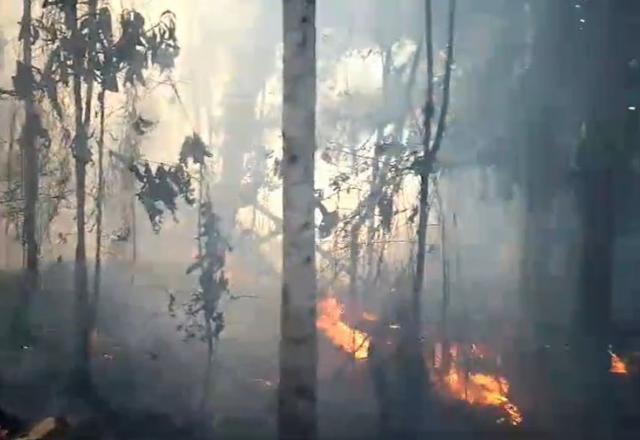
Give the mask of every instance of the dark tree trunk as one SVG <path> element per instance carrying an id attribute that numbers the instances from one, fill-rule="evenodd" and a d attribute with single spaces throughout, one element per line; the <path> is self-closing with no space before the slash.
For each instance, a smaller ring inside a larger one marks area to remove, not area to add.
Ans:
<path id="1" fill-rule="evenodd" d="M 631 134 L 625 130 L 625 121 L 629 118 L 627 80 L 631 60 L 636 56 L 635 42 L 638 38 L 637 19 L 640 12 L 637 2 L 611 0 L 593 3 L 587 11 L 587 20 L 592 23 L 587 37 L 590 69 L 587 83 L 589 87 L 586 132 L 578 156 L 577 192 L 582 236 L 582 253 L 580 261 L 580 278 L 576 311 L 575 328 L 577 357 L 576 362 L 582 369 L 579 379 L 582 402 L 580 425 L 585 438 L 615 438 L 615 413 L 612 407 L 611 378 L 608 373 L 610 362 L 608 347 L 612 342 L 612 306 L 613 286 L 612 280 L 617 202 L 616 183 L 628 165 L 628 148 Z"/>
<path id="2" fill-rule="evenodd" d="M 23 264 L 24 274 L 21 285 L 21 293 L 20 300 L 12 321 L 11 330 L 13 334 L 13 339 L 19 346 L 28 343 L 29 327 L 29 313 L 31 297 L 38 287 L 38 245 L 36 235 L 37 207 L 39 181 L 38 166 L 37 134 L 39 125 L 39 119 L 35 109 L 33 84 L 30 80 L 27 85 L 24 98 L 25 120 L 19 142 L 21 150 L 21 187 L 23 198 L 23 213 L 22 236 Z M 20 38 L 22 42 L 22 69 L 30 75 L 32 71 L 32 44 L 31 37 L 32 17 L 32 0 L 23 0 L 23 13 L 20 30 Z M 8 181 L 10 186 L 12 178 L 11 174 L 13 142 L 13 121 L 12 121 L 9 159 L 8 164 Z"/>
<path id="3" fill-rule="evenodd" d="M 9 139 L 8 143 L 6 168 L 7 184 L 7 189 L 11 186 L 13 179 L 14 152 L 15 140 L 15 134 L 17 122 L 17 111 L 13 107 L 9 124 Z M 9 238 L 10 222 L 8 218 L 4 218 L 4 228 L 5 244 L 4 248 L 5 258 L 5 263 L 7 267 L 11 267 L 12 262 L 11 253 L 11 241 Z"/>
<path id="4" fill-rule="evenodd" d="M 91 330 L 96 327 L 101 285 L 102 255 L 103 214 L 104 198 L 104 145 L 105 123 L 105 91 L 103 88 L 98 96 L 100 123 L 98 143 L 98 175 L 96 203 L 96 234 L 95 265 L 93 293 L 93 297 L 91 303 L 91 319 L 92 317 Z"/>
<path id="5" fill-rule="evenodd" d="M 283 58 L 283 214 L 283 277 L 281 315 L 280 367 L 278 426 L 280 439 L 313 439 L 317 437 L 317 362 L 315 236 L 314 213 L 316 204 L 314 188 L 315 120 L 316 90 L 316 30 L 315 26 L 316 4 L 314 0 L 283 0 L 284 53 Z"/>
<path id="6" fill-rule="evenodd" d="M 24 211 L 22 233 L 22 240 L 24 256 L 25 270 L 19 306 L 14 319 L 14 328 L 16 340 L 20 345 L 27 342 L 23 340 L 29 333 L 29 312 L 31 297 L 38 287 L 38 262 L 39 252 L 36 234 L 37 206 L 39 187 L 39 176 L 37 138 L 39 119 L 35 109 L 33 85 L 30 81 L 27 87 L 26 94 L 24 98 L 25 119 L 20 139 L 20 144 L 22 155 L 22 189 L 24 197 Z M 24 70 L 30 73 L 32 69 L 32 44 L 31 37 L 32 17 L 32 0 L 24 0 L 20 35 L 22 40 L 22 60 Z"/>
<path id="7" fill-rule="evenodd" d="M 76 230 L 77 238 L 75 255 L 74 282 L 76 298 L 76 317 L 77 331 L 75 344 L 74 365 L 74 375 L 73 379 L 80 393 L 85 393 L 90 385 L 90 352 L 89 339 L 90 323 L 88 285 L 88 275 L 86 257 L 86 218 L 85 214 L 86 200 L 86 167 L 89 158 L 87 126 L 83 119 L 82 84 L 82 74 L 84 67 L 84 55 L 79 47 L 73 52 L 73 92 L 75 136 L 73 146 L 74 150 L 76 194 Z M 78 23 L 78 5 L 77 0 L 73 0 L 65 6 L 65 12 L 73 39 L 82 39 Z"/>
<path id="8" fill-rule="evenodd" d="M 518 332 L 519 338 L 513 349 L 517 353 L 513 394 L 527 410 L 526 423 L 545 430 L 555 429 L 556 415 L 565 410 L 563 384 L 552 385 L 554 375 L 565 374 L 562 359 L 567 356 L 563 348 L 567 338 L 567 316 L 563 314 L 561 285 L 575 283 L 570 271 L 563 274 L 562 284 L 559 276 L 553 274 L 550 261 L 554 250 L 558 246 L 571 247 L 569 243 L 563 244 L 552 239 L 566 230 L 571 219 L 557 216 L 554 210 L 554 200 L 569 191 L 568 176 L 570 154 L 574 147 L 572 141 L 566 142 L 561 141 L 575 137 L 582 114 L 578 111 L 579 101 L 575 94 L 580 88 L 580 79 L 575 77 L 574 72 L 579 69 L 580 52 L 576 39 L 579 35 L 577 10 L 571 3 L 542 0 L 531 5 L 533 41 L 530 47 L 531 66 L 521 78 L 517 94 L 512 95 L 510 104 L 518 118 L 512 124 L 516 132 L 513 141 L 520 149 L 517 154 L 518 163 L 512 163 L 517 168 L 524 208 L 521 248 L 519 298 L 522 324 Z M 523 96 L 526 100 L 522 106 Z"/>
<path id="9" fill-rule="evenodd" d="M 25 98 L 25 123 L 21 139 L 22 143 L 24 166 L 24 190 L 25 198 L 23 235 L 26 248 L 26 263 L 29 291 L 36 288 L 38 275 L 38 257 L 39 253 L 36 232 L 37 213 L 36 208 L 38 198 L 39 180 L 38 154 L 36 140 L 38 117 L 35 110 L 33 91 L 33 85 L 29 83 L 29 89 Z M 24 68 L 32 71 L 31 18 L 32 0 L 24 0 L 24 8 L 21 26 L 23 39 L 22 46 Z"/>
<path id="10" fill-rule="evenodd" d="M 609 169 L 583 171 L 580 177 L 579 198 L 583 241 L 582 245 L 581 274 L 577 312 L 577 326 L 578 338 L 576 346 L 579 364 L 582 368 L 580 380 L 582 405 L 580 425 L 584 428 L 587 435 L 594 435 L 598 438 L 609 438 L 612 434 L 610 377 L 608 373 L 610 362 L 608 347 L 611 341 L 611 299 L 614 222 L 613 171 Z"/>
<path id="11" fill-rule="evenodd" d="M 449 101 L 449 91 L 453 58 L 453 50 L 455 27 L 456 0 L 450 0 L 448 22 L 448 43 L 442 94 L 442 103 L 439 114 L 436 131 L 432 139 L 432 123 L 435 115 L 434 92 L 433 25 L 431 0 L 425 0 L 425 38 L 427 57 L 427 95 L 424 109 L 423 132 L 423 149 L 418 168 L 420 181 L 418 212 L 419 220 L 417 233 L 418 237 L 418 245 L 416 253 L 416 263 L 408 323 L 403 332 L 403 360 L 406 370 L 403 374 L 404 378 L 405 409 L 404 409 L 406 433 L 404 435 L 414 438 L 418 437 L 423 426 L 424 410 L 424 400 L 429 381 L 423 356 L 422 337 L 422 297 L 426 258 L 426 241 L 429 212 L 429 197 L 430 177 L 445 132 Z"/>

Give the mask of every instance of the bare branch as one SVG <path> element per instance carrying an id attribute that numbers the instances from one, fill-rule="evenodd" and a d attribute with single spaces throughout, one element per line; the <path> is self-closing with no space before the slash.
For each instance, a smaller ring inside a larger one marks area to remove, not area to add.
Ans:
<path id="1" fill-rule="evenodd" d="M 455 18 L 456 0 L 450 0 L 449 15 L 449 21 L 447 54 L 443 90 L 443 102 L 440 111 L 438 124 L 433 144 L 430 150 L 430 156 L 431 160 L 434 160 L 440 148 L 446 127 L 446 122 L 450 99 L 450 86 L 452 66 L 454 51 Z"/>

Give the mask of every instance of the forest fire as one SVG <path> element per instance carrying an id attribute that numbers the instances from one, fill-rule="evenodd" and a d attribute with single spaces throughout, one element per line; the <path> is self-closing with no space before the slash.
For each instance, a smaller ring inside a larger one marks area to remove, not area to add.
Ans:
<path id="1" fill-rule="evenodd" d="M 627 375 L 628 373 L 627 365 L 625 363 L 619 356 L 614 353 L 610 351 L 611 360 L 610 373 L 614 374 L 623 375 Z"/>
<path id="2" fill-rule="evenodd" d="M 342 350 L 352 355 L 357 359 L 366 359 L 368 355 L 369 344 L 368 335 L 363 332 L 351 327 L 342 320 L 342 316 L 344 312 L 344 308 L 335 297 L 326 297 L 318 303 L 318 310 L 317 327 L 322 331 L 333 344 Z"/>
<path id="3" fill-rule="evenodd" d="M 472 405 L 497 407 L 503 410 L 509 423 L 514 426 L 521 424 L 523 417 L 518 407 L 508 399 L 509 383 L 506 378 L 483 373 L 465 373 L 460 356 L 460 349 L 458 344 L 451 344 L 447 373 L 434 371 L 432 375 L 439 390 L 445 395 L 460 401 L 464 401 Z M 369 341 L 366 333 L 351 327 L 341 319 L 345 308 L 335 297 L 329 296 L 320 301 L 318 305 L 318 313 L 317 326 L 334 345 L 358 359 L 366 359 L 368 355 Z M 432 370 L 443 369 L 442 354 L 442 344 L 437 342 L 435 361 Z M 482 347 L 471 345 L 470 356 L 476 359 L 484 359 L 487 355 Z"/>
<path id="4" fill-rule="evenodd" d="M 506 413 L 509 423 L 514 426 L 519 425 L 524 420 L 519 408 L 508 399 L 509 383 L 504 377 L 491 375 L 483 373 L 467 373 L 461 365 L 459 353 L 461 348 L 456 344 L 452 344 L 449 351 L 450 355 L 448 369 L 444 374 L 435 372 L 433 376 L 440 391 L 449 397 L 466 402 L 473 405 L 499 407 Z M 436 356 L 434 364 L 434 369 L 442 367 L 442 344 L 436 343 Z M 474 345 L 471 351 L 472 356 L 481 359 L 485 357 L 484 352 Z"/>

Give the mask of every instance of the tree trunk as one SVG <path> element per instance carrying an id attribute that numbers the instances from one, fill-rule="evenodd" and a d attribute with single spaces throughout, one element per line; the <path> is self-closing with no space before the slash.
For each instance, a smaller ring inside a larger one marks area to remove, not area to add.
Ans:
<path id="1" fill-rule="evenodd" d="M 280 439 L 304 438 L 313 440 L 317 435 L 316 405 L 317 401 L 317 376 L 316 293 L 315 243 L 314 211 L 315 207 L 314 178 L 316 80 L 316 36 L 315 21 L 316 5 L 315 0 L 283 0 L 283 33 L 284 39 L 283 72 L 283 276 L 281 316 L 280 370 L 278 427 Z"/>
<path id="2" fill-rule="evenodd" d="M 615 239 L 616 183 L 627 165 L 625 152 L 631 139 L 624 127 L 629 114 L 626 78 L 629 73 L 629 61 L 635 57 L 637 36 L 635 19 L 640 12 L 636 2 L 619 2 L 611 0 L 594 3 L 587 21 L 593 24 L 589 36 L 590 64 L 593 68 L 589 72 L 589 109 L 585 142 L 579 156 L 578 197 L 582 237 L 582 250 L 575 323 L 577 359 L 582 371 L 579 376 L 582 401 L 580 425 L 585 438 L 615 438 L 614 411 L 612 401 L 611 378 L 608 373 L 610 362 L 608 347 L 612 342 L 612 319 L 611 315 L 613 291 L 612 278 Z"/>
<path id="3" fill-rule="evenodd" d="M 353 310 L 359 310 L 360 302 L 358 284 L 359 263 L 360 257 L 360 223 L 357 219 L 356 222 L 350 229 L 349 260 L 349 288 L 350 304 L 353 308 Z M 376 216 L 371 216 L 372 220 Z"/>
<path id="4" fill-rule="evenodd" d="M 450 285 L 449 270 L 450 264 L 447 250 L 448 244 L 446 234 L 446 215 L 444 211 L 443 202 L 438 192 L 438 202 L 440 229 L 441 256 L 442 290 L 441 317 L 440 323 L 441 327 L 442 361 L 442 370 L 445 374 L 449 371 L 450 361 L 450 348 L 448 319 L 450 300 Z"/>
<path id="5" fill-rule="evenodd" d="M 424 396 L 428 383 L 428 373 L 424 365 L 421 342 L 422 330 L 422 299 L 426 254 L 426 240 L 429 211 L 428 197 L 429 193 L 429 180 L 444 135 L 448 110 L 455 23 L 456 0 L 450 0 L 449 5 L 448 30 L 448 44 L 442 95 L 442 103 L 435 135 L 432 143 L 432 131 L 431 127 L 435 112 L 434 103 L 434 72 L 432 18 L 432 0 L 425 0 L 425 38 L 427 57 L 427 94 L 424 110 L 423 133 L 423 150 L 419 168 L 420 174 L 418 240 L 418 246 L 416 254 L 416 267 L 412 291 L 410 312 L 407 325 L 403 332 L 406 371 L 404 375 L 405 387 L 405 410 L 407 435 L 414 438 L 419 436 L 422 425 Z"/>
<path id="6" fill-rule="evenodd" d="M 21 285 L 21 294 L 19 303 L 12 322 L 12 331 L 15 342 L 20 345 L 28 343 L 29 323 L 29 312 L 31 296 L 38 286 L 38 246 L 36 236 L 36 209 L 39 185 L 37 139 L 36 134 L 38 130 L 38 116 L 35 111 L 33 84 L 29 81 L 24 99 L 25 113 L 25 120 L 19 142 L 21 150 L 21 187 L 24 205 L 23 210 L 22 241 L 24 276 Z M 32 67 L 32 44 L 31 40 L 32 12 L 32 0 L 24 0 L 20 34 L 22 42 L 22 62 L 24 71 L 31 73 Z M 13 146 L 13 132 L 11 138 L 8 168 L 10 172 Z M 9 171 L 8 184 L 11 184 L 11 174 Z"/>
<path id="7" fill-rule="evenodd" d="M 577 310 L 577 322 L 578 340 L 577 347 L 578 361 L 582 368 L 580 375 L 583 403 L 580 425 L 587 428 L 585 432 L 592 434 L 598 432 L 597 438 L 608 438 L 612 435 L 611 426 L 611 401 L 609 369 L 610 359 L 607 348 L 611 341 L 611 296 L 613 245 L 613 214 L 614 210 L 613 195 L 613 172 L 610 170 L 584 171 L 581 177 L 581 212 L 583 243 L 581 265 L 581 281 L 579 285 L 579 298 Z"/>
<path id="8" fill-rule="evenodd" d="M 427 96 L 424 108 L 423 135 L 423 149 L 422 153 L 423 165 L 420 170 L 419 212 L 417 261 L 412 296 L 412 331 L 420 333 L 421 309 L 421 300 L 424 278 L 426 241 L 426 234 L 428 218 L 428 200 L 430 171 L 427 167 L 427 161 L 430 157 L 431 141 L 431 127 L 434 111 L 433 39 L 432 30 L 432 7 L 431 0 L 425 0 L 425 34 L 427 61 Z"/>
<path id="9" fill-rule="evenodd" d="M 38 285 L 38 245 L 36 236 L 37 206 L 39 182 L 37 135 L 39 119 L 35 109 L 33 85 L 30 81 L 24 101 L 25 119 L 20 139 L 20 144 L 22 156 L 22 188 L 24 199 L 24 210 L 22 234 L 23 253 L 26 248 L 26 254 L 23 254 L 23 260 L 26 264 L 19 307 L 14 318 L 14 328 L 16 340 L 21 344 L 28 342 L 23 339 L 27 337 L 29 329 L 29 312 L 31 297 Z M 20 35 L 22 40 L 23 62 L 25 71 L 31 72 L 32 66 L 31 18 L 32 10 L 32 0 L 24 0 Z"/>
<path id="10" fill-rule="evenodd" d="M 86 203 L 86 165 L 88 161 L 87 128 L 83 120 L 82 83 L 82 73 L 84 66 L 84 56 L 79 47 L 73 54 L 73 93 L 75 136 L 73 146 L 74 150 L 76 189 L 76 227 L 77 239 L 75 255 L 74 282 L 76 297 L 76 316 L 77 332 L 75 344 L 74 367 L 74 381 L 80 393 L 84 393 L 88 388 L 90 381 L 89 364 L 90 360 L 89 341 L 89 331 L 90 323 L 88 293 L 88 282 L 86 256 L 85 207 Z M 78 17 L 77 0 L 75 0 L 66 5 L 67 21 L 71 27 L 72 38 L 82 39 L 78 25 Z"/>
<path id="11" fill-rule="evenodd" d="M 96 235 L 95 264 L 93 298 L 91 302 L 91 329 L 95 328 L 97 322 L 98 304 L 100 295 L 101 283 L 102 255 L 102 237 L 104 194 L 104 145 L 105 123 L 105 91 L 103 88 L 98 96 L 99 104 L 100 126 L 99 130 L 98 149 L 98 184 L 96 202 Z"/>
<path id="12" fill-rule="evenodd" d="M 15 141 L 15 134 L 17 118 L 17 112 L 15 108 L 12 108 L 9 129 L 9 137 L 7 153 L 6 171 L 7 181 L 7 190 L 11 187 L 13 176 L 14 149 Z M 8 218 L 4 218 L 4 228 L 5 244 L 4 248 L 5 254 L 5 264 L 7 268 L 12 267 L 11 249 L 11 241 L 9 238 L 10 222 Z"/>
<path id="13" fill-rule="evenodd" d="M 21 139 L 24 159 L 24 190 L 25 198 L 23 235 L 26 248 L 26 264 L 28 283 L 28 294 L 36 287 L 38 274 L 38 245 L 36 235 L 36 228 L 37 214 L 36 209 L 39 184 L 38 154 L 36 142 L 36 136 L 38 117 L 35 112 L 35 108 L 33 92 L 33 85 L 29 83 L 29 90 L 25 99 L 25 124 Z M 31 22 L 32 0 L 24 0 L 24 8 L 22 20 L 22 37 L 23 61 L 25 68 L 31 71 L 32 67 Z"/>

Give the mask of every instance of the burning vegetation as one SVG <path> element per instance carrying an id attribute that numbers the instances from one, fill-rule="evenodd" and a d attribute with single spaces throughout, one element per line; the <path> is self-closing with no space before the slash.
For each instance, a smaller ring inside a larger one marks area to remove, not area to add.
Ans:
<path id="1" fill-rule="evenodd" d="M 506 422 L 513 426 L 520 426 L 525 418 L 520 409 L 509 397 L 510 384 L 506 377 L 485 371 L 472 371 L 471 366 L 477 364 L 498 364 L 498 356 L 485 346 L 476 344 L 465 346 L 458 343 L 451 343 L 446 354 L 442 342 L 436 342 L 433 347 L 433 359 L 427 363 L 434 386 L 442 396 L 475 406 L 499 408 L 504 414 L 504 418 L 499 419 L 499 423 Z M 344 352 L 359 360 L 367 360 L 370 342 L 370 335 L 347 324 L 343 319 L 344 306 L 335 296 L 329 296 L 318 302 L 318 313 L 317 326 L 331 343 Z M 625 375 L 629 374 L 627 365 L 621 357 L 610 351 L 611 361 L 610 374 Z M 379 318 L 373 314 L 365 312 L 362 317 L 363 321 L 374 322 Z"/>
<path id="2" fill-rule="evenodd" d="M 449 347 L 448 362 L 443 362 L 443 348 L 441 343 L 436 343 L 432 374 L 437 389 L 443 394 L 454 399 L 467 402 L 472 405 L 497 407 L 503 410 L 509 423 L 514 426 L 520 425 L 523 420 L 523 416 L 519 409 L 509 398 L 509 381 L 503 376 L 471 372 L 463 366 L 463 360 L 460 354 L 462 350 L 459 344 L 455 343 Z M 470 359 L 483 359 L 488 356 L 487 350 L 472 344 L 469 353 Z"/>
<path id="3" fill-rule="evenodd" d="M 610 351 L 611 361 L 611 365 L 609 371 L 610 373 L 618 375 L 627 375 L 628 371 L 626 363 L 616 354 Z"/>
<path id="4" fill-rule="evenodd" d="M 369 338 L 367 334 L 350 326 L 341 319 L 344 312 L 344 307 L 335 297 L 329 296 L 322 300 L 318 305 L 318 313 L 317 326 L 334 345 L 347 353 L 353 355 L 355 359 L 365 359 L 368 357 L 369 343 Z"/>
<path id="5" fill-rule="evenodd" d="M 516 426 L 522 423 L 523 416 L 519 409 L 509 398 L 509 382 L 505 377 L 483 373 L 473 373 L 464 368 L 459 344 L 452 344 L 449 349 L 449 354 L 447 362 L 443 362 L 442 343 L 436 343 L 434 361 L 431 369 L 435 387 L 445 396 L 479 406 L 488 406 L 500 408 L 504 411 L 506 419 L 511 425 Z M 334 345 L 357 359 L 367 359 L 369 346 L 369 335 L 363 331 L 353 328 L 343 321 L 344 307 L 335 297 L 331 296 L 319 301 L 317 326 Z M 488 356 L 488 350 L 473 344 L 469 351 L 469 357 L 473 359 L 483 359 Z M 367 312 L 362 319 L 369 321 L 374 321 L 378 318 Z"/>

